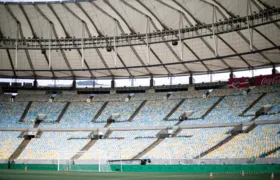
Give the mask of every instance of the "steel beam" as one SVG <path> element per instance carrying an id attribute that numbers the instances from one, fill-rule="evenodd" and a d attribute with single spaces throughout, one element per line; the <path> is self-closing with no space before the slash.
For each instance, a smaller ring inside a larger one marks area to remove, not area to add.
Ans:
<path id="1" fill-rule="evenodd" d="M 19 27 L 19 30 L 21 38 L 23 38 L 24 37 L 22 29 L 21 24 L 15 16 L 11 10 L 8 5 L 4 5 L 4 6 L 8 12 L 16 22 L 18 27 Z M 29 53 L 27 49 L 25 49 L 25 53 L 30 67 L 33 75 L 36 79 L 37 76 L 35 70 L 34 72 L 34 67 L 30 58 L 30 57 Z"/>

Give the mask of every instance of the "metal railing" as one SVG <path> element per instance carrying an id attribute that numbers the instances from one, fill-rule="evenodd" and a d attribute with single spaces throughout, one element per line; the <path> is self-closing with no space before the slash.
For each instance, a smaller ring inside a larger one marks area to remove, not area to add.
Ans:
<path id="1" fill-rule="evenodd" d="M 114 42 L 116 43 L 115 47 L 129 46 L 142 45 L 147 45 L 146 39 L 148 35 L 148 44 L 154 44 L 159 43 L 168 42 L 198 38 L 210 36 L 213 36 L 213 32 L 214 30 L 216 35 L 247 29 L 249 24 L 249 28 L 253 28 L 264 25 L 274 23 L 280 21 L 280 8 L 274 8 L 272 9 L 268 9 L 254 14 L 247 17 L 237 17 L 226 19 L 213 24 L 198 24 L 194 26 L 174 30 L 170 29 L 166 29 L 161 31 L 157 31 L 146 34 L 146 33 L 138 33 L 123 34 L 118 36 L 104 37 L 81 38 L 69 37 L 61 37 L 61 39 L 46 39 L 39 37 L 31 37 L 20 39 L 15 39 L 7 37 L 2 37 L 0 40 L 0 49 L 26 49 L 55 50 L 62 49 L 66 50 L 77 49 L 108 48 L 112 50 L 114 47 Z"/>

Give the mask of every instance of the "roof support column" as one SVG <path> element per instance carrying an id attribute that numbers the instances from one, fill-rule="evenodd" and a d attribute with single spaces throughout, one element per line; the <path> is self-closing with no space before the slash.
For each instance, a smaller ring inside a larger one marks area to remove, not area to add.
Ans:
<path id="1" fill-rule="evenodd" d="M 76 80 L 74 79 L 72 83 L 72 89 L 76 89 L 77 85 L 76 87 Z"/>
<path id="2" fill-rule="evenodd" d="M 192 73 L 189 78 L 189 84 L 191 85 L 195 83 L 195 78 L 194 80 Z"/>
<path id="3" fill-rule="evenodd" d="M 111 89 L 114 89 L 116 84 L 115 85 L 115 80 L 114 77 L 111 81 Z"/>
<path id="4" fill-rule="evenodd" d="M 96 84 L 96 82 L 94 78 L 92 81 L 93 88 L 95 88 Z"/>
<path id="5" fill-rule="evenodd" d="M 229 75 L 229 78 L 235 78 L 235 76 L 232 70 Z"/>
<path id="6" fill-rule="evenodd" d="M 173 85 L 173 77 L 171 75 L 169 78 L 170 82 L 170 85 Z"/>
<path id="7" fill-rule="evenodd" d="M 278 74 L 278 72 L 275 66 L 275 64 L 272 69 L 272 75 Z"/>
<path id="8" fill-rule="evenodd" d="M 136 79 L 132 78 L 130 79 L 131 83 L 131 87 L 134 87 L 134 80 Z"/>
<path id="9" fill-rule="evenodd" d="M 249 20 L 249 16 L 252 15 L 252 11 L 251 0 L 247 0 L 247 9 L 246 13 L 247 21 L 248 30 L 250 46 L 250 50 L 253 51 L 253 30 L 250 26 L 253 21 L 251 22 L 251 20 Z"/>
<path id="10" fill-rule="evenodd" d="M 150 83 L 150 88 L 154 87 L 155 83 L 154 78 L 153 80 L 153 76 L 151 76 Z"/>
<path id="11" fill-rule="evenodd" d="M 33 87 L 36 88 L 38 87 L 38 82 L 36 78 L 33 82 Z"/>
<path id="12" fill-rule="evenodd" d="M 252 74 L 252 75 L 250 76 L 255 77 L 254 72 L 254 68 L 253 66 L 251 70 Z"/>

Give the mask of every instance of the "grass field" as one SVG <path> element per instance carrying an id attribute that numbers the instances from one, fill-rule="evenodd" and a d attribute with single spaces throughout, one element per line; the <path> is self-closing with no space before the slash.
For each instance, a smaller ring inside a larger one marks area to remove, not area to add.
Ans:
<path id="1" fill-rule="evenodd" d="M 67 172 L 45 171 L 30 171 L 26 172 L 17 170 L 0 170 L 0 180 L 135 180 L 178 180 L 203 180 L 210 179 L 209 174 L 205 174 L 175 173 L 122 173 L 116 172 L 108 173 L 86 172 L 71 172 L 65 173 Z M 232 174 L 213 174 L 213 179 L 224 180 L 271 180 L 271 174 L 247 174 L 243 177 L 239 174 Z M 280 174 L 275 174 L 275 180 L 279 180 Z"/>

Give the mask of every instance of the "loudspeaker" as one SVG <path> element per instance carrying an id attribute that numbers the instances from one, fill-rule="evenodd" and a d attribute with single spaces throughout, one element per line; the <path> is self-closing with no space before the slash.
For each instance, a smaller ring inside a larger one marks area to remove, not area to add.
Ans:
<path id="1" fill-rule="evenodd" d="M 172 43 L 173 46 L 177 46 L 178 45 L 178 41 L 173 40 Z"/>

